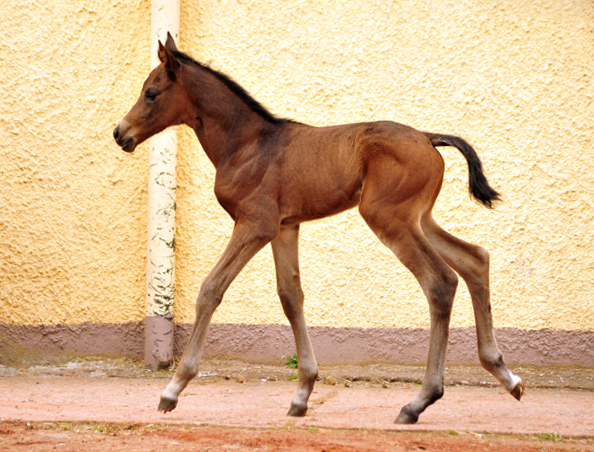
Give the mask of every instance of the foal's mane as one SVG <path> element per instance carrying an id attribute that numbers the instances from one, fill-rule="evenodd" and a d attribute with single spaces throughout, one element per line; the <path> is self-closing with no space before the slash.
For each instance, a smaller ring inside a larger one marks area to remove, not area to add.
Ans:
<path id="1" fill-rule="evenodd" d="M 256 113 L 269 122 L 276 125 L 281 125 L 290 121 L 283 118 L 279 118 L 274 115 L 255 99 L 241 86 L 227 75 L 215 70 L 204 64 L 197 61 L 187 54 L 178 50 L 170 52 L 178 59 L 185 63 L 195 65 L 209 72 L 219 80 L 251 110 Z"/>

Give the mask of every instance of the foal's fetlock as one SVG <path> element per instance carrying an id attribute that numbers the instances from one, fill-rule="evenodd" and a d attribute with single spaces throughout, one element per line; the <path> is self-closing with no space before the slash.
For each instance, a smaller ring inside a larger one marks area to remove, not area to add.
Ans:
<path id="1" fill-rule="evenodd" d="M 177 405 L 178 401 L 178 398 L 169 396 L 161 395 L 160 400 L 158 407 L 158 411 L 160 411 L 166 413 L 171 411 L 175 409 Z"/>
<path id="2" fill-rule="evenodd" d="M 303 377 L 301 375 L 299 376 L 300 380 L 304 381 L 309 389 L 309 393 L 310 395 L 313 390 L 313 388 L 318 378 L 318 368 L 316 367 L 312 370 L 304 370 Z"/>
<path id="3" fill-rule="evenodd" d="M 479 353 L 479 360 L 483 368 L 489 372 L 495 375 L 498 370 L 505 369 L 505 365 L 503 360 L 503 356 L 501 352 L 497 351 L 498 352 L 484 353 Z"/>
<path id="4" fill-rule="evenodd" d="M 503 361 L 503 356 L 499 351 L 489 357 L 489 355 L 483 356 L 479 356 L 482 366 L 498 379 L 499 381 L 514 398 L 519 401 L 523 395 L 525 390 L 525 386 L 521 378 L 508 370 Z"/>
<path id="5" fill-rule="evenodd" d="M 430 394 L 428 400 L 427 406 L 428 406 L 434 403 L 438 400 L 442 398 L 444 393 L 444 388 L 442 384 L 441 386 L 434 388 Z"/>

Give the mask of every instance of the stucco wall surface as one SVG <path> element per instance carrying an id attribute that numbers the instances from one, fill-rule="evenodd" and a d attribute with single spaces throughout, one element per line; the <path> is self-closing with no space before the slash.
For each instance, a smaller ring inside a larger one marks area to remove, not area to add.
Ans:
<path id="1" fill-rule="evenodd" d="M 424 130 L 461 135 L 476 146 L 492 185 L 504 194 L 504 202 L 491 212 L 468 198 L 466 163 L 456 149 L 441 148 L 446 164 L 444 187 L 434 214 L 444 229 L 491 251 L 493 312 L 497 328 L 594 330 L 594 245 L 592 188 L 594 184 L 594 97 L 593 77 L 594 5 L 590 0 L 488 2 L 473 0 L 456 2 L 386 1 L 187 1 L 182 1 L 181 49 L 233 77 L 274 113 L 318 126 L 389 118 Z M 1 2 L 0 25 L 5 32 L 0 50 L 0 153 L 0 207 L 0 324 L 119 323 L 143 320 L 144 311 L 147 147 L 143 145 L 132 155 L 123 154 L 111 139 L 111 130 L 135 101 L 149 68 L 150 1 L 142 0 L 85 1 L 77 2 Z M 319 327 L 364 327 L 428 328 L 428 308 L 417 283 L 365 226 L 355 210 L 326 220 L 302 225 L 301 263 L 308 322 Z M 200 283 L 215 263 L 231 233 L 232 223 L 212 195 L 214 171 L 190 129 L 181 127 L 177 200 L 176 322 L 191 323 Z M 214 319 L 218 323 L 287 323 L 275 294 L 273 262 L 268 246 L 249 264 L 229 290 Z M 461 283 L 452 321 L 454 327 L 473 325 L 469 296 Z"/>
<path id="2" fill-rule="evenodd" d="M 119 323 L 143 319 L 146 228 L 146 151 L 127 157 L 115 146 L 110 132 L 136 96 L 149 68 L 148 53 L 150 26 L 150 2 L 136 0 L 63 2 L 42 0 L 35 2 L 0 1 L 0 26 L 3 36 L 0 48 L 0 155 L 0 207 L 0 323 L 17 324 L 108 322 Z"/>
<path id="3" fill-rule="evenodd" d="M 504 202 L 491 212 L 468 199 L 466 162 L 455 148 L 441 148 L 446 164 L 444 187 L 434 214 L 445 230 L 491 251 L 493 312 L 496 327 L 581 330 L 594 328 L 594 241 L 592 188 L 594 180 L 594 111 L 593 94 L 594 5 L 590 0 L 489 2 L 479 1 L 274 1 L 229 2 L 207 1 L 182 1 L 182 47 L 198 59 L 232 76 L 276 114 L 316 125 L 387 119 L 407 123 L 420 129 L 463 136 L 477 148 L 492 184 L 503 194 Z M 356 211 L 301 226 L 301 263 L 308 322 L 317 326 L 356 327 L 425 327 L 429 325 L 427 305 L 417 283 L 367 228 Z M 230 235 L 233 225 L 212 197 L 213 170 L 190 130 L 182 130 L 178 198 L 178 289 L 177 322 L 191 322 L 195 316 L 193 304 L 201 282 L 216 261 Z M 272 254 L 268 246 L 251 262 L 231 288 L 215 316 L 215 323 L 287 323 L 276 298 Z M 461 283 L 452 321 L 453 326 L 464 327 L 474 323 L 467 289 Z"/>

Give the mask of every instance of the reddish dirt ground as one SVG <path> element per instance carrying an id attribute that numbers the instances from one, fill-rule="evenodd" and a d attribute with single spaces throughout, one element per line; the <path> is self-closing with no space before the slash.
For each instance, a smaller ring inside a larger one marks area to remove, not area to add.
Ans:
<path id="1" fill-rule="evenodd" d="M 194 380 L 183 393 L 177 409 L 167 415 L 156 412 L 156 402 L 172 372 L 147 372 L 139 364 L 123 359 L 88 358 L 43 365 L 0 366 L 0 451 L 150 451 L 334 451 L 453 451 L 482 450 L 489 451 L 594 450 L 594 369 L 574 368 L 526 368 L 518 370 L 529 388 L 520 404 L 497 386 L 484 371 L 474 366 L 448 367 L 446 396 L 425 412 L 416 426 L 399 426 L 392 423 L 399 410 L 418 390 L 417 382 L 423 371 L 422 367 L 373 364 L 362 366 L 322 366 L 320 379 L 310 401 L 310 410 L 305 418 L 288 418 L 285 413 L 297 384 L 290 380 L 296 371 L 280 365 L 246 363 L 238 360 L 207 360 L 201 368 L 202 378 Z"/>
<path id="2" fill-rule="evenodd" d="M 394 452 L 415 451 L 486 451 L 509 452 L 566 451 L 594 451 L 594 441 L 582 438 L 540 437 L 461 433 L 455 432 L 403 432 L 364 430 L 326 429 L 288 427 L 280 429 L 262 429 L 230 428 L 211 426 L 151 426 L 132 424 L 62 423 L 33 423 L 4 421 L 0 425 L 0 445 L 1 450 L 38 452 L 52 450 L 79 452 L 120 451 L 132 452 L 161 451 L 231 451 L 349 452 L 354 451 Z"/>

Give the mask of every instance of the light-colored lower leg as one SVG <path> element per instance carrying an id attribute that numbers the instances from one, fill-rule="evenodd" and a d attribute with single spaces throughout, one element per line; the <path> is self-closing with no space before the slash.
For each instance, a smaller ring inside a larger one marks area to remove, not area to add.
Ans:
<path id="1" fill-rule="evenodd" d="M 288 414 L 292 416 L 304 416 L 308 408 L 307 403 L 313 389 L 318 373 L 318 369 L 310 339 L 308 333 L 303 308 L 304 298 L 300 283 L 298 257 L 298 237 L 299 225 L 282 227 L 279 236 L 271 243 L 276 267 L 278 293 L 285 313 L 290 322 L 294 334 L 298 358 L 298 389 L 292 401 Z"/>
<path id="2" fill-rule="evenodd" d="M 260 228 L 256 225 L 236 225 L 229 243 L 218 262 L 202 284 L 196 307 L 196 318 L 190 338 L 174 376 L 161 395 L 158 410 L 166 412 L 173 410 L 177 405 L 179 394 L 198 373 L 198 368 L 208 328 L 212 317 L 216 309 L 222 300 L 224 293 L 240 271 L 249 261 L 270 239 L 262 236 Z"/>
<path id="3" fill-rule="evenodd" d="M 203 300 L 197 302 L 196 319 L 189 340 L 179 364 L 173 377 L 161 395 L 158 407 L 158 411 L 168 412 L 173 410 L 177 405 L 179 395 L 191 380 L 197 375 L 201 356 L 209 325 L 215 309 L 218 303 L 212 301 L 209 305 Z"/>

